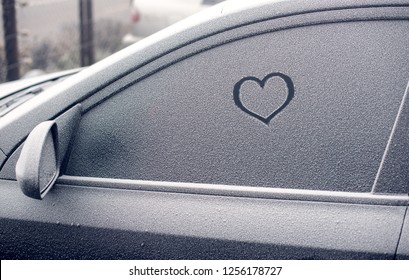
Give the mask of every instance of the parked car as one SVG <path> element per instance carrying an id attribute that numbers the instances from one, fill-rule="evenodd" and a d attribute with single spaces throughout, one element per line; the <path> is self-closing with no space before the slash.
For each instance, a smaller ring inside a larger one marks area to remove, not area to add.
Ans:
<path id="1" fill-rule="evenodd" d="M 225 1 L 223 0 L 130 0 L 130 14 L 131 28 L 129 33 L 124 36 L 123 41 L 124 45 L 129 45 L 138 41 L 143 38 L 148 36 L 156 32 L 189 16 L 213 5 Z"/>
<path id="2" fill-rule="evenodd" d="M 0 258 L 5 259 L 389 259 L 409 259 L 408 178 L 407 174 L 409 142 L 407 135 L 409 58 L 409 0 L 291 1 L 229 2 L 221 3 L 149 37 L 69 77 L 18 106 L 0 118 Z"/>

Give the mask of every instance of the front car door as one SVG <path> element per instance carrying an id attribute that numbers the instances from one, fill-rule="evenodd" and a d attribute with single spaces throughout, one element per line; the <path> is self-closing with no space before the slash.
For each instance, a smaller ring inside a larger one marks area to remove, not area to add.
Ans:
<path id="1" fill-rule="evenodd" d="M 189 28 L 177 25 L 132 47 L 64 82 L 61 87 L 35 104 L 37 110 L 51 104 L 56 105 L 39 113 L 27 108 L 9 118 L 9 123 L 0 128 L 10 136 L 0 144 L 5 156 L 1 173 L 1 226 L 3 234 L 1 245 L 4 258 L 201 258 L 293 259 L 298 258 L 395 258 L 408 201 L 405 155 L 408 81 L 409 5 L 406 0 L 385 4 L 366 1 L 330 4 L 284 1 L 239 8 L 230 3 L 219 5 L 193 19 Z M 13 171 L 25 136 L 36 123 L 50 118 L 64 123 L 64 117 L 81 106 L 81 120 L 64 160 L 62 174 L 53 190 L 40 202 L 24 197 L 18 188 Z"/>

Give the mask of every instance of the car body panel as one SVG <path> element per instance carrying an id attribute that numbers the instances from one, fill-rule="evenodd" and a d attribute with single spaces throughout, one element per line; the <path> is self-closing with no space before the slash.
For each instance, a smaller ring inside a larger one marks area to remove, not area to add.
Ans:
<path id="1" fill-rule="evenodd" d="M 399 245 L 397 249 L 397 259 L 409 259 L 409 222 L 408 207 L 406 210 L 405 216 L 405 220 L 403 225 L 402 228 Z"/>
<path id="2" fill-rule="evenodd" d="M 31 251 L 44 252 L 44 258 L 96 258 L 99 249 L 105 258 L 110 246 L 120 247 L 109 258 L 236 258 L 329 258 L 393 258 L 396 248 L 403 217 L 406 206 L 383 206 L 359 204 L 328 203 L 291 200 L 244 198 L 145 191 L 140 191 L 74 186 L 59 184 L 41 201 L 30 199 L 22 195 L 15 181 L 1 181 L 1 218 L 2 228 L 10 223 L 21 227 L 15 234 L 15 240 L 1 238 L 1 246 L 4 257 L 13 257 L 13 249 L 7 245 L 14 242 L 18 249 L 15 256 L 30 258 L 39 254 L 31 255 Z M 98 228 L 103 232 L 90 244 L 81 239 L 90 232 L 99 232 Z M 24 229 L 30 231 L 25 241 L 20 239 Z M 99 238 L 110 240 L 113 244 L 106 246 L 100 242 Z M 62 251 L 50 251 L 50 247 L 64 248 L 66 244 L 71 244 Z M 50 230 L 45 237 L 41 235 L 43 225 Z M 242 251 L 252 243 L 258 250 Z M 155 244 L 159 236 L 165 239 L 164 244 Z M 111 240 L 105 231 L 117 232 Z M 221 243 L 221 247 L 214 248 L 212 242 Z M 195 244 L 195 240 L 202 240 L 203 244 Z M 180 239 L 189 243 L 183 245 Z M 132 242 L 126 245 L 130 237 Z M 201 245 L 206 248 L 199 251 Z M 66 233 L 62 231 L 71 227 Z M 24 221 L 31 222 L 25 225 Z"/>
<path id="3" fill-rule="evenodd" d="M 0 166 L 2 166 L 5 161 L 6 161 L 7 157 L 1 149 L 0 152 Z"/>

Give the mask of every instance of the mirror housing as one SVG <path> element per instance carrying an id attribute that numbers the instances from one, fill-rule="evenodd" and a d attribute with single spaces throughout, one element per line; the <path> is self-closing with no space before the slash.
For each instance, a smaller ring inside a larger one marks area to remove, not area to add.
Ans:
<path id="1" fill-rule="evenodd" d="M 41 200 L 51 188 L 54 184 L 59 174 L 58 143 L 58 131 L 55 121 L 45 121 L 36 126 L 29 135 L 25 142 L 16 166 L 16 175 L 18 183 L 24 194 L 32 198 L 39 199 Z"/>

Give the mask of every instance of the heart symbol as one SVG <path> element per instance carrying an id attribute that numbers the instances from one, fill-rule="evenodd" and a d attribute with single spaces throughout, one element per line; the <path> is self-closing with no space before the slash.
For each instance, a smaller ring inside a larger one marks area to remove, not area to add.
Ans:
<path id="1" fill-rule="evenodd" d="M 273 73 L 270 73 L 261 80 L 255 77 L 249 76 L 250 77 L 245 77 L 235 84 L 233 92 L 233 96 L 236 106 L 246 113 L 258 119 L 264 123 L 268 125 L 270 121 L 288 105 L 294 96 L 294 85 L 290 77 L 284 74 L 277 72 Z M 275 77 L 280 77 L 285 83 L 287 87 L 287 97 L 285 101 L 274 111 L 266 117 L 261 116 L 245 107 L 242 102 L 240 98 L 240 90 L 243 83 L 247 81 L 251 81 L 255 82 L 263 89 L 268 80 Z"/>

